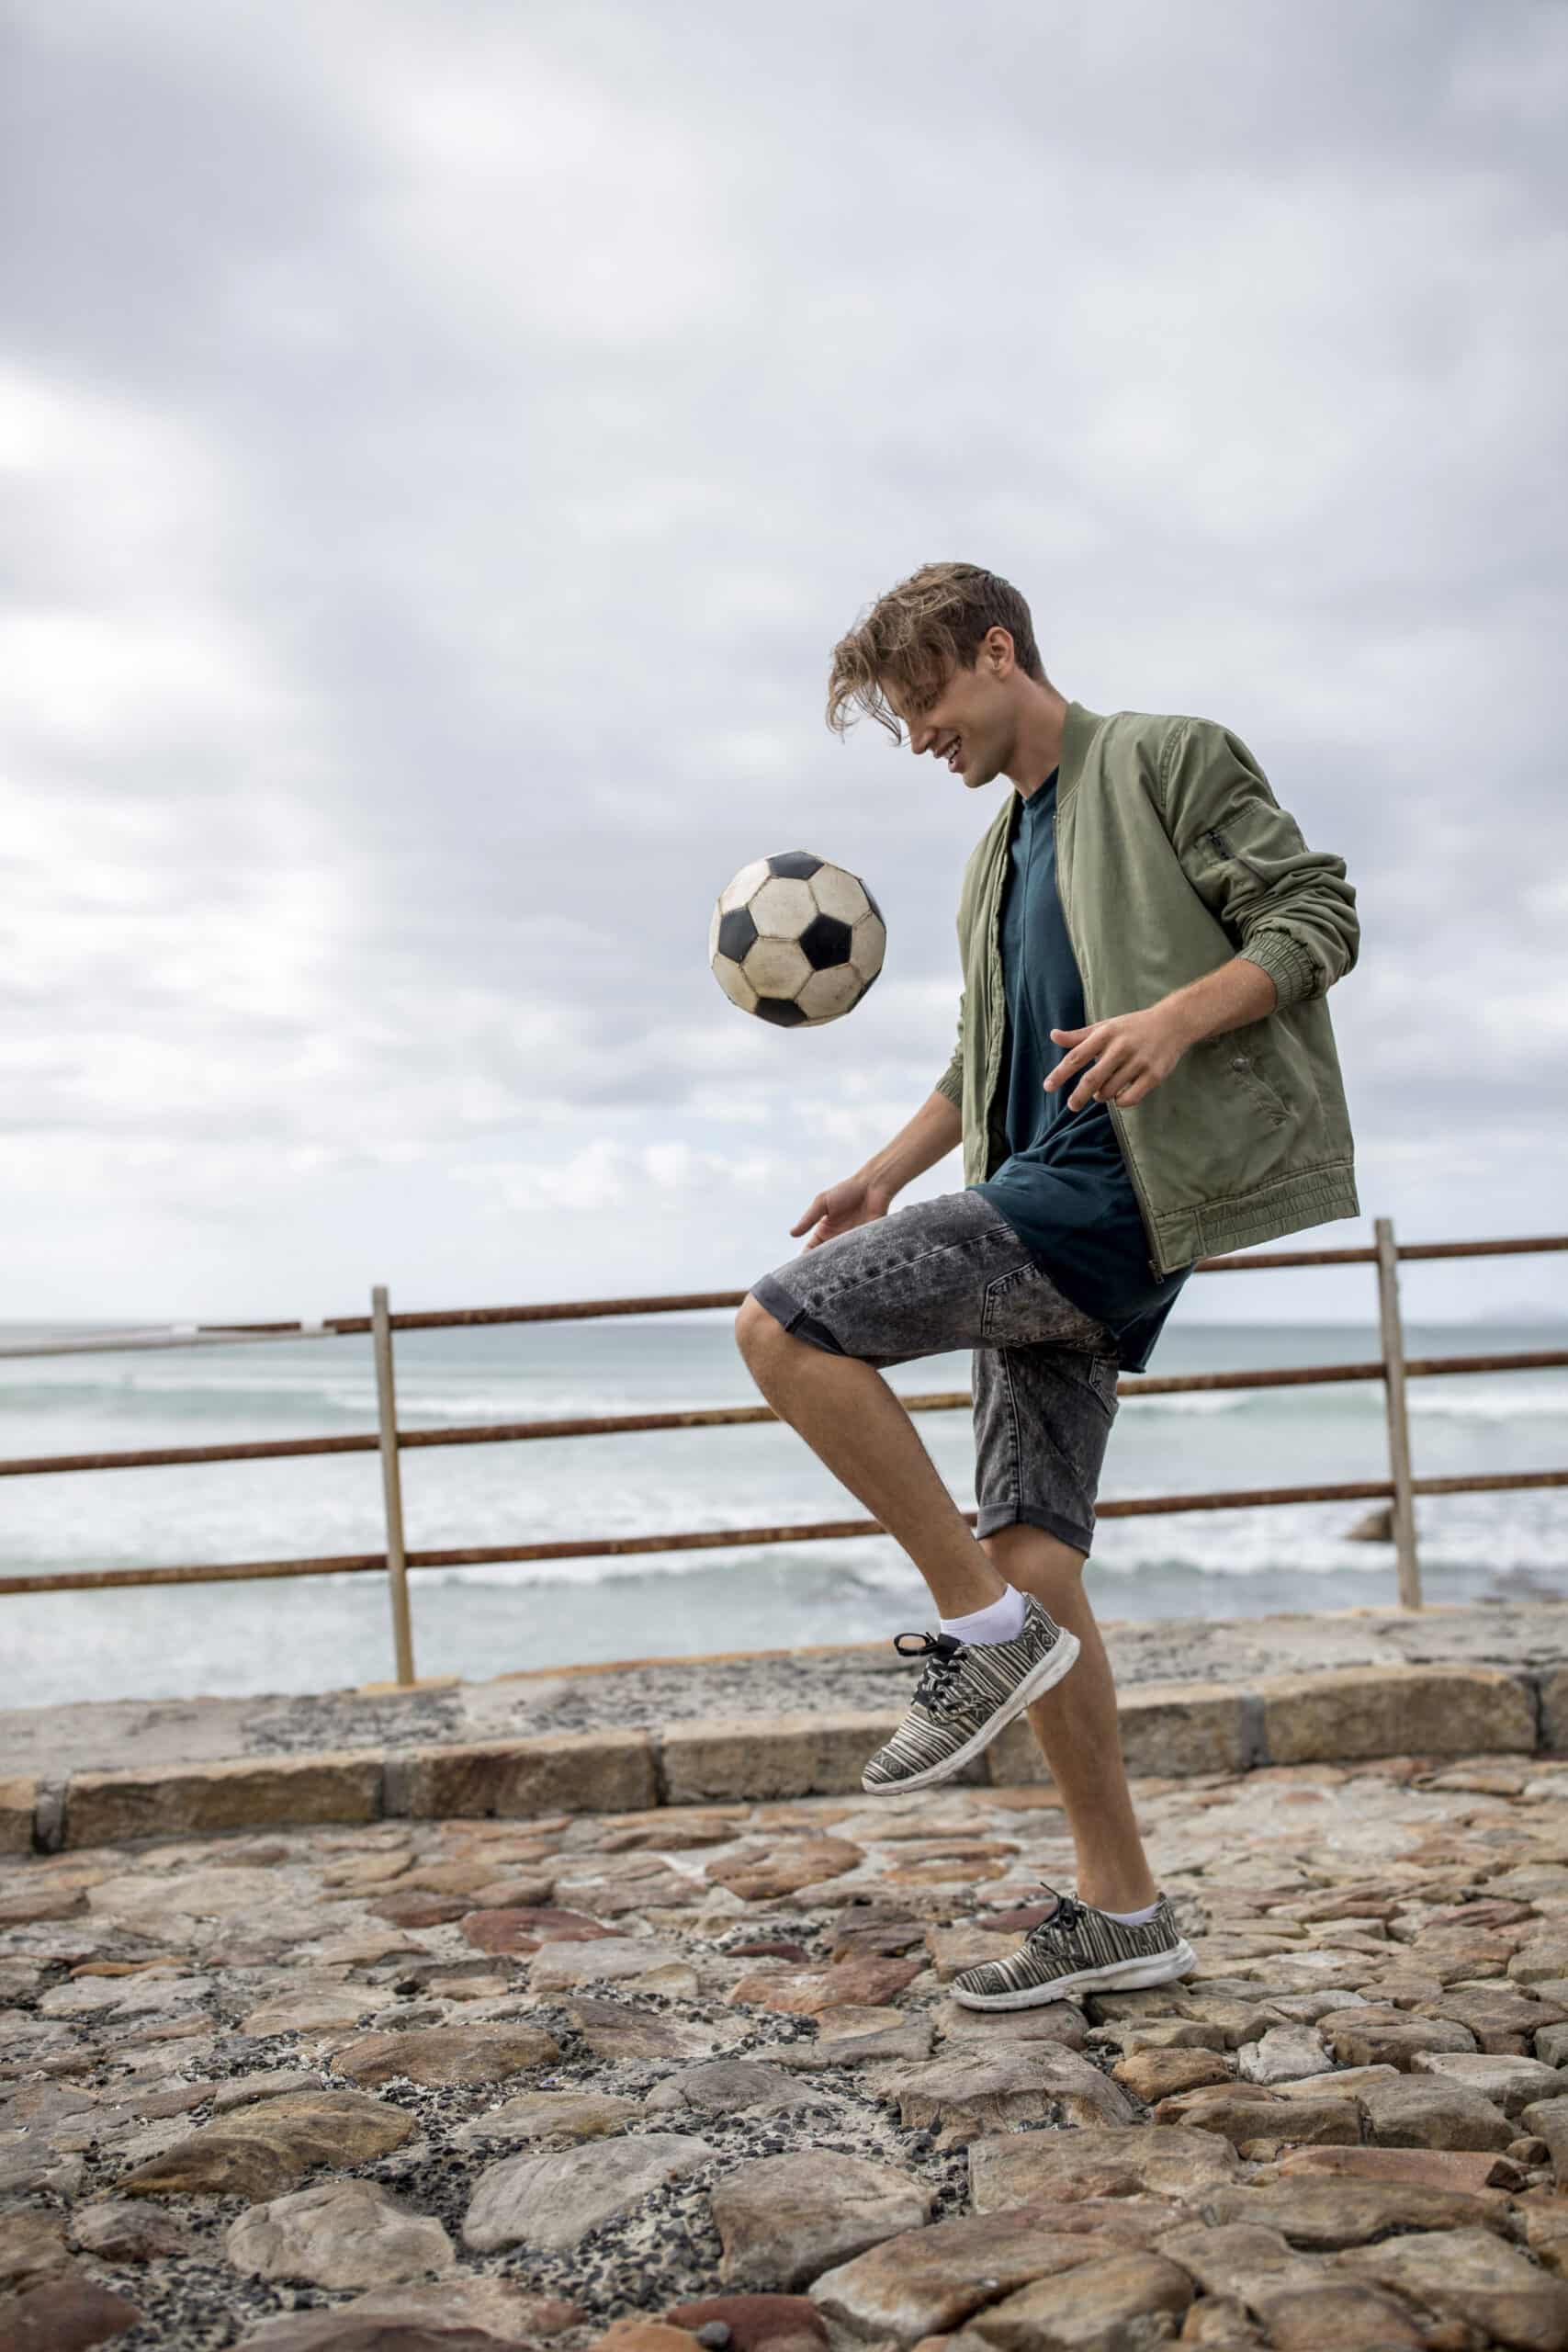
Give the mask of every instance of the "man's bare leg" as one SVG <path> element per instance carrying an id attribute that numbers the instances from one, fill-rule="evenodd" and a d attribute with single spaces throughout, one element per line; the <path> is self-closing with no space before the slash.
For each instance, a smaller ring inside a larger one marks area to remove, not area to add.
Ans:
<path id="1" fill-rule="evenodd" d="M 1055 1622 L 1077 1634 L 1080 1648 L 1074 1670 L 1027 1711 L 1062 1801 L 1077 1853 L 1077 1893 L 1086 1904 L 1115 1912 L 1137 1911 L 1155 1902 L 1158 1892 L 1146 1860 L 1122 1758 L 1114 1689 L 1109 1660 L 1080 1577 L 1086 1555 L 1032 1525 L 1010 1524 L 981 1542 L 1005 1580 L 1037 1598 Z"/>
<path id="2" fill-rule="evenodd" d="M 954 1504 L 902 1405 L 878 1372 L 859 1359 L 834 1354 L 788 1334 L 768 1309 L 748 1295 L 737 1317 L 737 1341 L 753 1378 L 769 1403 L 906 1551 L 926 1581 L 940 1617 L 952 1619 L 982 1610 L 1003 1597 L 1008 1578 L 988 1558 Z"/>

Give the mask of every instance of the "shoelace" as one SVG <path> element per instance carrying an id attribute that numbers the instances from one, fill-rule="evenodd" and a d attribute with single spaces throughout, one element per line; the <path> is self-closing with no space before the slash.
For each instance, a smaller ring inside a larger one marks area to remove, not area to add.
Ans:
<path id="1" fill-rule="evenodd" d="M 914 1696 L 914 1703 L 923 1705 L 933 1717 L 941 1718 L 956 1703 L 959 1694 L 958 1680 L 965 1646 L 953 1635 L 907 1633 L 895 1637 L 895 1648 L 902 1657 L 925 1657 L 928 1661 Z M 916 1647 L 906 1647 L 906 1644 L 917 1644 Z"/>
<path id="2" fill-rule="evenodd" d="M 1043 1883 L 1045 1892 L 1055 1896 L 1055 1908 L 1027 1933 L 1026 1942 L 1032 1946 L 1050 1941 L 1059 1932 L 1070 1937 L 1074 1935 L 1084 1917 L 1086 1906 L 1076 1897 L 1068 1894 L 1062 1894 Z"/>

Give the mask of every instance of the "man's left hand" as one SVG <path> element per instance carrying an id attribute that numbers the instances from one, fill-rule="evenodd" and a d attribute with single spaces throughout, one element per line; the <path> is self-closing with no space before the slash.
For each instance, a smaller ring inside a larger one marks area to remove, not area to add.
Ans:
<path id="1" fill-rule="evenodd" d="M 1045 1091 L 1055 1091 L 1076 1080 L 1066 1108 L 1076 1112 L 1091 1101 L 1113 1102 L 1124 1110 L 1140 1102 L 1174 1068 L 1191 1041 L 1190 1031 L 1170 1012 L 1159 1006 L 1140 1012 L 1116 1016 L 1080 1028 L 1051 1030 L 1053 1042 L 1070 1048 L 1043 1081 Z"/>

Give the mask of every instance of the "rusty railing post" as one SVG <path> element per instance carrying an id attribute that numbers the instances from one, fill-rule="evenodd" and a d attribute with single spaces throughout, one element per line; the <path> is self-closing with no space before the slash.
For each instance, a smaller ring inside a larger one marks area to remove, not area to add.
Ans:
<path id="1" fill-rule="evenodd" d="M 1399 1604 L 1406 1609 L 1418 1609 L 1423 1605 L 1415 1519 L 1404 1343 L 1398 1290 L 1398 1259 L 1392 1219 L 1381 1217 L 1374 1220 L 1378 1271 L 1381 1329 L 1391 1469 L 1394 1490 L 1392 1521 L 1396 1556 Z"/>
<path id="2" fill-rule="evenodd" d="M 414 1675 L 396 1412 L 393 1350 L 387 1286 L 378 1285 L 372 1289 L 372 1325 L 386 1533 L 387 1566 L 393 1627 L 397 1682 L 404 1687 L 413 1685 Z"/>

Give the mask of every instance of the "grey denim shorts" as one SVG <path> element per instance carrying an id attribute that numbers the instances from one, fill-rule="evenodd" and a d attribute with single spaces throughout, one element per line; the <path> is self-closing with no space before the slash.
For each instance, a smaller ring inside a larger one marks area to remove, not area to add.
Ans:
<path id="1" fill-rule="evenodd" d="M 1085 1555 L 1091 1549 L 1100 1470 L 1117 1407 L 1118 1363 L 1113 1336 L 1106 1326 L 1071 1303 L 1035 1263 L 1008 1221 L 972 1189 L 907 1206 L 803 1253 L 754 1283 L 750 1294 L 795 1337 L 881 1368 L 964 1347 L 972 1348 L 977 1533 L 984 1535 L 1018 1521 L 1037 1526 Z"/>

